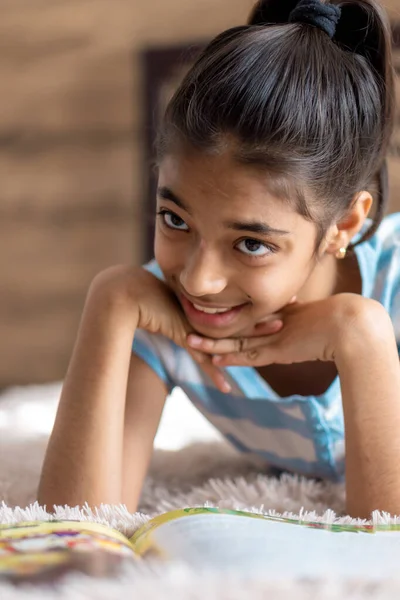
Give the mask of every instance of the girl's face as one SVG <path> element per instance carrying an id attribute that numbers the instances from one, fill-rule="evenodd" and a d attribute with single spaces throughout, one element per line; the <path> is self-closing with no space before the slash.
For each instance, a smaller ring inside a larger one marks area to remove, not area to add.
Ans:
<path id="1" fill-rule="evenodd" d="M 295 296 L 300 298 L 303 289 L 309 287 L 317 262 L 314 253 L 317 233 L 316 226 L 299 215 L 289 203 L 272 195 L 268 188 L 266 178 L 252 168 L 240 165 L 227 153 L 217 156 L 193 155 L 168 155 L 160 165 L 157 205 L 158 214 L 155 241 L 155 256 L 169 286 L 175 293 L 193 328 L 200 333 L 214 338 L 231 337 L 250 332 L 256 323 L 283 308 Z"/>

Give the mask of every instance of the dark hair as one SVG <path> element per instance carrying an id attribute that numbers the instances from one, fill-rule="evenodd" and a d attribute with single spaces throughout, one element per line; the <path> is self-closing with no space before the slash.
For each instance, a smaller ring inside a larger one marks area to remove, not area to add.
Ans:
<path id="1" fill-rule="evenodd" d="M 161 126 L 158 144 L 159 159 L 179 142 L 205 152 L 217 152 L 226 148 L 229 142 L 235 157 L 243 163 L 265 169 L 271 177 L 276 193 L 296 200 L 297 209 L 302 215 L 318 224 L 320 242 L 328 225 L 346 214 L 356 193 L 376 185 L 376 209 L 372 225 L 358 243 L 366 240 L 376 231 L 384 215 L 388 199 L 388 182 L 386 156 L 393 125 L 394 103 L 394 83 L 391 50 L 391 33 L 385 10 L 374 0 L 333 1 L 341 10 L 341 17 L 332 40 L 319 28 L 301 23 L 288 23 L 289 15 L 297 4 L 297 0 L 260 0 L 254 8 L 247 25 L 230 29 L 217 36 L 204 50 L 181 84 L 168 106 Z"/>

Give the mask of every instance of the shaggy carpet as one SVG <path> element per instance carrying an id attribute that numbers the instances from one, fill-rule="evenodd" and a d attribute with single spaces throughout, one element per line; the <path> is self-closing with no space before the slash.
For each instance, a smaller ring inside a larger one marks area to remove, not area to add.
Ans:
<path id="1" fill-rule="evenodd" d="M 131 514 L 122 506 L 103 506 L 93 512 L 86 507 L 58 507 L 50 512 L 35 503 L 36 489 L 44 452 L 53 421 L 60 390 L 59 384 L 9 390 L 0 395 L 0 499 L 4 501 L 0 508 L 0 522 L 5 523 L 26 520 L 61 518 L 89 519 L 109 524 L 129 536 L 152 515 L 175 508 L 208 504 L 215 506 L 291 514 L 305 520 L 319 520 L 327 523 L 351 521 L 344 513 L 344 491 L 341 485 L 317 482 L 289 475 L 274 478 L 258 460 L 239 454 L 222 441 L 218 433 L 195 411 L 182 394 L 174 393 L 168 401 L 156 442 L 152 465 L 143 490 L 139 513 Z M 389 599 L 400 593 L 400 581 L 395 573 L 391 580 L 377 583 L 333 580 L 327 572 L 326 579 L 309 581 L 287 579 L 283 581 L 245 580 L 232 573 L 220 575 L 198 572 L 195 567 L 182 564 L 163 565 L 153 564 L 132 567 L 113 580 L 96 580 L 80 574 L 69 575 L 53 588 L 16 587 L 0 583 L 1 600 L 34 599 L 126 598 L 178 600 L 185 599 L 255 599 L 268 597 L 284 600 L 295 597 L 299 600 L 324 599 Z M 390 516 L 375 514 L 375 522 L 390 522 Z"/>

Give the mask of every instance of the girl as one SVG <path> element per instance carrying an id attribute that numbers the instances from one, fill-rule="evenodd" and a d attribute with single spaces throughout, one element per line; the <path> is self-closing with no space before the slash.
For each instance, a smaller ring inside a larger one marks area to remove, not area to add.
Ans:
<path id="1" fill-rule="evenodd" d="M 390 32 L 384 12 L 374 0 L 346 0 L 329 4 L 314 0 L 260 0 L 246 25 L 226 31 L 211 42 L 185 79 L 167 108 L 159 138 L 159 178 L 154 262 L 147 269 L 118 266 L 99 274 L 91 285 L 41 477 L 38 501 L 49 504 L 125 503 L 133 512 L 136 508 L 165 399 L 174 386 L 180 386 L 199 409 L 238 449 L 261 455 L 269 465 L 316 478 L 346 479 L 347 510 L 352 516 L 368 517 L 374 508 L 400 514 L 400 371 L 397 345 L 400 341 L 400 214 L 382 220 L 388 196 L 385 157 L 392 128 L 394 101 Z M 377 203 L 373 220 L 368 219 L 374 194 Z"/>

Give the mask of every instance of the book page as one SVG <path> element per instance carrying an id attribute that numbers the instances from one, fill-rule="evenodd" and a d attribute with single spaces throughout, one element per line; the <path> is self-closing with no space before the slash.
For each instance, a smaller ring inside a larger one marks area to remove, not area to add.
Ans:
<path id="1" fill-rule="evenodd" d="M 0 579 L 6 579 L 15 583 L 46 583 L 54 581 L 72 571 L 78 571 L 101 577 L 114 574 L 128 561 L 134 560 L 135 556 L 127 538 L 117 531 L 104 525 L 89 522 L 61 521 L 51 521 L 49 522 L 23 522 L 10 525 L 0 525 Z"/>
<path id="2" fill-rule="evenodd" d="M 270 578 L 314 578 L 330 576 L 368 579 L 373 580 L 397 575 L 400 552 L 400 532 L 386 531 L 371 533 L 360 531 L 332 531 L 272 520 L 229 514 L 194 514 L 165 522 L 151 531 L 151 550 L 155 548 L 158 553 L 171 560 L 182 560 L 197 568 L 209 568 L 220 571 L 228 569 L 247 576 L 261 575 Z"/>

